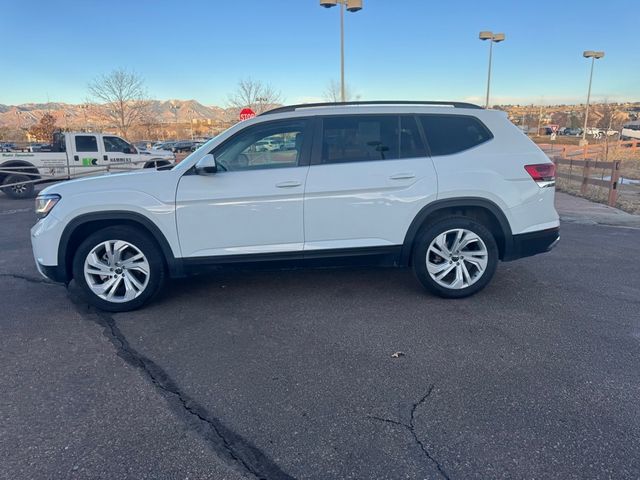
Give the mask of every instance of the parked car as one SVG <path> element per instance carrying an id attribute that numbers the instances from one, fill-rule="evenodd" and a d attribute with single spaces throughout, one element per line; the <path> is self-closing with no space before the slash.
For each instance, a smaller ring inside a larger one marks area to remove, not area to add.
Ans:
<path id="1" fill-rule="evenodd" d="M 621 138 L 627 140 L 640 140 L 640 121 L 632 121 L 623 125 L 621 132 Z"/>
<path id="2" fill-rule="evenodd" d="M 597 139 L 605 138 L 603 137 L 607 136 L 614 136 L 620 133 L 616 130 L 603 128 L 590 127 L 586 129 L 586 134 L 592 136 Z"/>
<path id="3" fill-rule="evenodd" d="M 131 169 L 152 168 L 171 165 L 176 158 L 173 154 L 165 152 L 153 152 L 139 151 L 120 137 L 106 134 L 65 132 L 55 134 L 52 143 L 40 151 L 0 153 L 0 189 L 11 198 L 27 198 L 33 196 L 35 183 L 40 183 L 45 181 L 67 179 L 104 172 L 106 168 Z"/>
<path id="4" fill-rule="evenodd" d="M 51 151 L 51 145 L 46 143 L 30 143 L 27 149 L 30 152 Z"/>
<path id="5" fill-rule="evenodd" d="M 173 147 L 176 142 L 172 141 L 168 141 L 170 142 L 166 142 L 162 143 L 159 147 L 153 147 L 160 150 L 172 151 Z"/>
<path id="6" fill-rule="evenodd" d="M 190 151 L 193 152 L 197 150 L 199 148 L 207 142 L 201 142 L 195 141 L 191 147 Z"/>
<path id="7" fill-rule="evenodd" d="M 477 293 L 489 283 L 499 263 L 549 251 L 559 240 L 559 219 L 554 207 L 555 167 L 548 157 L 510 122 L 504 113 L 464 103 L 432 102 L 357 102 L 350 104 L 322 104 L 282 107 L 235 125 L 170 170 L 136 172 L 61 183 L 42 190 L 35 203 L 39 220 L 30 232 L 34 255 L 39 273 L 60 283 L 74 279 L 92 304 L 107 311 L 125 311 L 140 307 L 154 298 L 167 276 L 178 277 L 215 266 L 293 263 L 308 265 L 339 265 L 359 263 L 412 268 L 421 284 L 430 292 L 446 298 L 461 298 Z M 295 150 L 254 155 L 256 144 L 276 135 L 295 139 Z"/>
<path id="8" fill-rule="evenodd" d="M 560 135 L 569 136 L 581 136 L 582 134 L 582 129 L 580 128 L 571 127 L 567 127 L 560 130 Z"/>
<path id="9" fill-rule="evenodd" d="M 177 142 L 176 142 L 172 145 L 171 150 L 175 153 L 189 152 L 193 151 L 191 150 L 195 143 L 194 141 L 179 141 Z"/>
<path id="10" fill-rule="evenodd" d="M 133 144 L 137 149 L 142 150 L 149 150 L 153 148 L 154 143 L 153 141 L 145 140 L 141 140 L 133 143 Z"/>
<path id="11" fill-rule="evenodd" d="M 0 143 L 0 152 L 10 152 L 16 148 L 16 146 L 14 143 L 10 143 L 6 142 L 7 143 Z"/>
<path id="12" fill-rule="evenodd" d="M 279 150 L 281 147 L 282 143 L 274 139 L 266 139 L 260 141 L 256 143 L 255 148 L 255 152 L 261 152 Z"/>

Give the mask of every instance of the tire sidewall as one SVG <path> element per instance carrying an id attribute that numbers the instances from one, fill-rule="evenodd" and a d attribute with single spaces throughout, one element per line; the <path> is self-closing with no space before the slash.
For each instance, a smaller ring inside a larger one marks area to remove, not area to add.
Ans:
<path id="1" fill-rule="evenodd" d="M 161 250 L 150 236 L 133 227 L 123 226 L 114 226 L 100 230 L 92 234 L 83 241 L 76 251 L 73 260 L 73 278 L 79 286 L 87 302 L 102 310 L 114 312 L 120 312 L 134 310 L 148 303 L 158 292 L 164 282 L 165 274 L 165 268 Z M 129 302 L 119 303 L 109 302 L 95 295 L 87 283 L 84 276 L 84 263 L 89 252 L 98 245 L 106 240 L 122 240 L 132 244 L 144 254 L 149 264 L 150 269 L 147 287 L 139 296 Z"/>
<path id="2" fill-rule="evenodd" d="M 461 216 L 441 220 L 423 229 L 416 238 L 413 250 L 412 262 L 413 270 L 421 284 L 430 292 L 444 298 L 460 298 L 472 295 L 483 289 L 491 280 L 496 270 L 499 256 L 497 244 L 493 235 L 484 225 L 470 218 Z M 484 242 L 488 252 L 487 267 L 481 278 L 473 284 L 463 289 L 449 289 L 442 286 L 432 279 L 427 269 L 426 258 L 428 247 L 436 236 L 448 230 L 457 228 L 463 228 L 477 234 Z"/>
<path id="3" fill-rule="evenodd" d="M 2 187 L 2 191 L 11 198 L 16 199 L 22 199 L 29 198 L 33 197 L 35 189 L 33 183 L 25 183 L 26 189 L 24 193 L 16 193 L 12 187 Z M 18 183 L 23 182 L 28 182 L 33 179 L 25 175 L 15 174 L 11 174 L 6 177 L 3 183 L 8 184 Z"/>

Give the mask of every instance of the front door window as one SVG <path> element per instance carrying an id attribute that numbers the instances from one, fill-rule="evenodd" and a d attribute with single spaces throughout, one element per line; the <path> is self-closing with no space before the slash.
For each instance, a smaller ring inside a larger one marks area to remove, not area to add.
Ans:
<path id="1" fill-rule="evenodd" d="M 302 153 L 302 146 L 308 121 L 304 120 L 297 120 L 293 121 L 279 121 L 247 128 L 226 142 L 215 151 L 216 162 L 222 171 L 234 171 L 290 167 L 299 166 Z"/>

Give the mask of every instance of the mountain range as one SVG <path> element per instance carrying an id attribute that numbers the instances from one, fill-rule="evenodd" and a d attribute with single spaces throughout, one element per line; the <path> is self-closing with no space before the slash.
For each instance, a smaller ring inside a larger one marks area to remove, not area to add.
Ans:
<path id="1" fill-rule="evenodd" d="M 71 127 L 89 125 L 99 125 L 103 122 L 95 108 L 90 105 L 51 102 L 47 103 L 29 103 L 17 105 L 8 105 L 0 104 L 0 128 L 17 129 L 27 129 L 37 123 L 44 114 L 49 113 L 56 118 L 56 123 L 62 127 Z M 217 106 L 206 106 L 194 100 L 170 100 L 164 101 L 150 100 L 150 117 L 154 119 L 154 123 L 187 123 L 193 120 L 200 121 L 206 120 L 217 121 L 223 121 L 235 109 L 227 109 Z"/>

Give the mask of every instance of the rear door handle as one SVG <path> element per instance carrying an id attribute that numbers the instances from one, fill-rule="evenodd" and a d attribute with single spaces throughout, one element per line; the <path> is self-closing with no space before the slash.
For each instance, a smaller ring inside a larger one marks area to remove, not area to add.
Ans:
<path id="1" fill-rule="evenodd" d="M 392 180 L 397 180 L 410 179 L 415 178 L 415 174 L 411 173 L 400 173 L 390 176 L 391 181 Z"/>
<path id="2" fill-rule="evenodd" d="M 297 181 L 285 181 L 287 182 L 283 182 L 276 184 L 277 189 L 278 188 L 291 188 L 301 186 L 301 182 Z"/>

